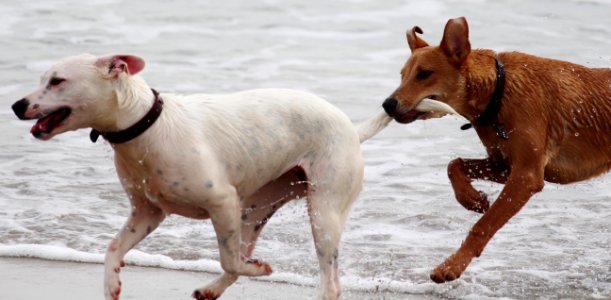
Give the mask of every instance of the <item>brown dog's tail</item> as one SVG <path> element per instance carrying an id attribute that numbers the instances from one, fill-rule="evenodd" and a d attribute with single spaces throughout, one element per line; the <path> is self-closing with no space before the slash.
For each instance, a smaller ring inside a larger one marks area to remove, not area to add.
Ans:
<path id="1" fill-rule="evenodd" d="M 361 143 L 375 135 L 387 126 L 393 118 L 388 115 L 385 111 L 382 111 L 365 121 L 355 126 L 359 135 L 359 139 Z"/>

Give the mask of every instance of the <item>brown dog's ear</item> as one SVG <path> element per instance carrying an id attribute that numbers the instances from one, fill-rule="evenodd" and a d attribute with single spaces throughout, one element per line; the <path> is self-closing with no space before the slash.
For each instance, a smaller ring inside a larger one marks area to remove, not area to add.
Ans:
<path id="1" fill-rule="evenodd" d="M 145 64 L 144 60 L 138 56 L 130 55 L 111 55 L 98 58 L 95 65 L 102 68 L 106 68 L 105 71 L 109 77 L 116 77 L 120 74 L 124 72 L 130 75 L 134 75 L 140 72 L 144 68 Z"/>
<path id="2" fill-rule="evenodd" d="M 444 33 L 440 46 L 442 50 L 454 65 L 459 66 L 465 61 L 471 50 L 468 34 L 468 25 L 466 19 L 463 17 L 454 19 L 450 19 L 445 26 Z"/>
<path id="3" fill-rule="evenodd" d="M 416 33 L 423 34 L 423 32 L 420 27 L 416 26 L 415 25 L 412 29 L 407 31 L 406 35 L 408 44 L 412 52 L 413 53 L 416 49 L 428 46 L 427 42 L 425 42 L 422 38 L 418 37 Z"/>

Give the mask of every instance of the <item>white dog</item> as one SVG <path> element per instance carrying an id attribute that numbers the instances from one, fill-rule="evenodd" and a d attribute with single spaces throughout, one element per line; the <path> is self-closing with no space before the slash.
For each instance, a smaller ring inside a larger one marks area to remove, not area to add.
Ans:
<path id="1" fill-rule="evenodd" d="M 124 255 L 158 226 L 166 216 L 173 213 L 192 218 L 203 219 L 210 218 L 217 235 L 221 265 L 225 272 L 212 283 L 195 291 L 192 296 L 198 299 L 215 299 L 241 275 L 258 276 L 271 274 L 271 267 L 265 262 L 251 258 L 257 238 L 263 227 L 276 210 L 292 199 L 306 197 L 313 235 L 320 266 L 321 299 L 337 299 L 340 294 L 338 263 L 338 245 L 348 211 L 361 189 L 363 174 L 363 163 L 359 144 L 384 128 L 391 119 L 383 111 L 356 128 L 340 110 L 316 96 L 303 92 L 276 89 L 247 91 L 228 95 L 203 95 L 182 96 L 156 93 L 137 74 L 144 68 L 144 61 L 139 57 L 128 55 L 97 57 L 86 54 L 63 59 L 44 74 L 38 89 L 12 106 L 19 119 L 39 119 L 30 131 L 36 138 L 47 140 L 65 131 L 91 127 L 93 142 L 101 134 L 114 148 L 116 169 L 121 182 L 131 201 L 132 211 L 124 226 L 110 244 L 106 252 L 104 290 L 106 299 L 118 299 L 121 288 L 119 273 Z M 418 107 L 426 111 L 447 109 L 425 99 Z"/>

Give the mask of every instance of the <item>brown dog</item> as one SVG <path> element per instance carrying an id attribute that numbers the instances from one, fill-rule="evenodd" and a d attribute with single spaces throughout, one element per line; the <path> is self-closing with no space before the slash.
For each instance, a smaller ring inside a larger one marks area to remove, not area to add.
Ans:
<path id="1" fill-rule="evenodd" d="M 517 52 L 496 53 L 491 50 L 471 50 L 468 35 L 468 26 L 464 17 L 448 20 L 440 46 L 430 46 L 415 34 L 423 32 L 416 26 L 406 34 L 412 54 L 401 71 L 402 81 L 399 87 L 384 103 L 385 111 L 401 124 L 433 116 L 416 112 L 412 108 L 424 98 L 436 99 L 449 105 L 471 122 L 468 127 L 473 126 L 487 151 L 488 157 L 484 159 L 454 159 L 448 166 L 448 174 L 458 202 L 466 208 L 484 214 L 471 230 L 460 248 L 431 272 L 431 279 L 438 283 L 454 280 L 459 277 L 474 257 L 479 257 L 485 246 L 495 233 L 522 208 L 532 195 L 542 190 L 545 181 L 563 184 L 584 180 L 607 172 L 611 167 L 611 69 L 589 68 L 567 62 L 537 57 Z M 505 184 L 497 200 L 490 206 L 485 194 L 474 189 L 470 182 L 475 179 L 483 179 Z"/>

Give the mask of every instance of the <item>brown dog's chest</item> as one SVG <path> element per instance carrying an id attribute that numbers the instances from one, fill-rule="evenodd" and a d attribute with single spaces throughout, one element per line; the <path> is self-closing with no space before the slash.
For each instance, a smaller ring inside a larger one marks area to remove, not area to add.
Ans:
<path id="1" fill-rule="evenodd" d="M 507 142 L 500 137 L 495 129 L 491 126 L 483 126 L 476 128 L 476 131 L 480 140 L 486 149 L 488 156 L 496 160 L 501 161 L 507 161 L 509 158 L 509 152 L 507 148 Z"/>

